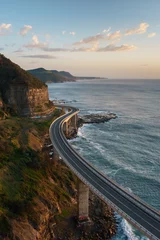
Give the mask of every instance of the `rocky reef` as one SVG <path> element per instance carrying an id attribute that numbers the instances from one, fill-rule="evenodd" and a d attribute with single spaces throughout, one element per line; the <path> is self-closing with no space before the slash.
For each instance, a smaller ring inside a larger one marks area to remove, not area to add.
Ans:
<path id="1" fill-rule="evenodd" d="M 80 117 L 79 116 L 78 122 L 78 126 L 82 126 L 84 124 L 101 123 L 103 123 L 109 121 L 109 120 L 117 118 L 117 115 L 113 113 L 107 113 L 103 114 L 96 114 L 84 115 Z"/>

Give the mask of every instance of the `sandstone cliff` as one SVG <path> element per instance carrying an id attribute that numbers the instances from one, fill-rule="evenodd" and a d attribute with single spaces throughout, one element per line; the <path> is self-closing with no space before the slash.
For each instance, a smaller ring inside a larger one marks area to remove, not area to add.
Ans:
<path id="1" fill-rule="evenodd" d="M 3 104 L 6 109 L 13 113 L 24 116 L 32 115 L 34 112 L 45 111 L 50 105 L 48 95 L 48 87 L 38 79 L 19 67 L 19 66 L 9 60 L 2 55 L 0 55 L 0 91 L 2 98 Z"/>

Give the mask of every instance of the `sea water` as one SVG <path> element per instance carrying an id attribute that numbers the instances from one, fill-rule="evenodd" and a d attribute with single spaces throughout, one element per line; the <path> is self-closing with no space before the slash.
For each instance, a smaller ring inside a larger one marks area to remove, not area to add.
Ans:
<path id="1" fill-rule="evenodd" d="M 64 100 L 67 104 L 80 108 L 80 115 L 95 113 L 105 113 L 112 112 L 116 114 L 118 118 L 105 123 L 95 124 L 87 124 L 80 128 L 78 133 L 78 137 L 70 142 L 75 148 L 75 149 L 91 163 L 106 175 L 114 180 L 119 184 L 130 191 L 158 210 L 160 210 L 160 80 L 121 80 L 96 79 L 92 80 L 84 80 L 73 82 L 53 84 L 48 84 L 50 100 Z M 113 238 L 114 240 L 137 239 L 148 239 L 142 235 L 125 220 L 115 213 L 118 224 L 118 230 L 117 235 Z"/>

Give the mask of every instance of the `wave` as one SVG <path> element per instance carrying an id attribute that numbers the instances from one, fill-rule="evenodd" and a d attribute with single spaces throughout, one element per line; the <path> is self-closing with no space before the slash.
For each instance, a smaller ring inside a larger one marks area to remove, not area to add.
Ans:
<path id="1" fill-rule="evenodd" d="M 118 224 L 117 234 L 111 239 L 114 240 L 127 240 L 125 239 L 132 240 L 150 240 L 146 237 L 141 235 L 141 233 L 140 233 L 126 220 L 122 218 L 119 214 L 115 213 L 115 217 Z"/>

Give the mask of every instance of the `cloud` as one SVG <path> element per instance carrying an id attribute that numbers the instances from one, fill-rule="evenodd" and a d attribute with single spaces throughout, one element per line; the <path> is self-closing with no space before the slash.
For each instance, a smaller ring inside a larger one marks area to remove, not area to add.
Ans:
<path id="1" fill-rule="evenodd" d="M 87 47 L 77 48 L 70 49 L 71 52 L 96 52 L 98 49 L 99 44 L 100 43 L 96 42 L 90 47 L 85 48 Z"/>
<path id="2" fill-rule="evenodd" d="M 111 27 L 108 28 L 103 30 L 102 33 L 99 33 L 93 36 L 90 36 L 83 39 L 78 42 L 73 43 L 74 46 L 79 46 L 84 44 L 88 44 L 101 41 L 113 41 L 114 39 L 114 43 L 116 40 L 120 40 L 121 37 L 124 36 L 136 34 L 142 34 L 146 32 L 148 27 L 149 27 L 149 24 L 144 22 L 145 23 L 140 23 L 138 27 L 136 28 L 129 29 L 124 32 L 124 33 L 119 30 L 114 32 L 110 33 Z"/>
<path id="3" fill-rule="evenodd" d="M 115 51 L 129 51 L 137 49 L 137 47 L 133 45 L 130 45 L 124 44 L 120 46 L 116 46 L 112 44 L 109 45 L 103 48 L 100 48 L 96 51 L 100 52 Z"/>
<path id="4" fill-rule="evenodd" d="M 99 48 L 98 45 L 98 44 L 94 44 L 91 48 L 75 48 L 70 51 L 75 52 L 80 52 L 78 51 L 83 52 L 109 52 L 113 51 L 111 52 L 118 51 L 128 51 L 135 50 L 137 47 L 133 45 L 130 45 L 124 44 L 120 46 L 116 46 L 112 44 L 105 46 L 107 47 L 103 47 Z"/>
<path id="5" fill-rule="evenodd" d="M 47 55 L 24 55 L 19 57 L 28 58 L 34 58 L 47 59 L 56 59 L 56 57 L 55 56 Z"/>
<path id="6" fill-rule="evenodd" d="M 148 38 L 152 38 L 152 37 L 156 36 L 156 33 L 154 32 L 149 34 L 148 33 Z"/>
<path id="7" fill-rule="evenodd" d="M 0 35 L 2 36 L 3 35 L 7 35 L 10 30 L 12 25 L 10 24 L 2 23 L 0 26 Z"/>
<path id="8" fill-rule="evenodd" d="M 11 24 L 7 24 L 3 23 L 0 25 L 0 30 L 5 29 L 7 30 L 11 28 Z"/>
<path id="9" fill-rule="evenodd" d="M 78 46 L 79 45 L 91 43 L 96 42 L 100 40 L 104 40 L 104 36 L 106 35 L 103 34 L 96 34 L 98 35 L 88 37 L 83 39 L 78 42 L 75 42 L 73 45 L 77 46 L 76 45 Z"/>
<path id="10" fill-rule="evenodd" d="M 95 42 L 109 40 L 107 41 L 114 40 L 120 38 L 122 34 L 121 34 L 120 30 L 112 33 L 105 34 L 103 33 L 100 34 L 100 33 L 94 36 L 91 36 L 83 39 L 78 42 L 76 42 L 72 45 L 79 46 L 77 45 L 87 44 Z"/>
<path id="11" fill-rule="evenodd" d="M 117 32 L 107 34 L 107 39 L 105 40 L 113 40 L 121 37 L 121 34 L 120 29 L 119 31 L 115 31 Z"/>
<path id="12" fill-rule="evenodd" d="M 139 26 L 139 27 L 126 30 L 125 33 L 126 37 L 128 35 L 139 34 L 143 34 L 148 30 L 146 29 L 150 26 L 149 25 L 148 23 L 141 23 Z"/>
<path id="13" fill-rule="evenodd" d="M 19 31 L 20 35 L 25 36 L 32 28 L 32 26 L 28 25 L 24 25 L 24 27 L 20 29 L 20 33 Z"/>
<path id="14" fill-rule="evenodd" d="M 103 33 L 106 33 L 110 31 L 111 29 L 111 28 L 110 26 L 107 30 L 105 29 L 104 28 Z"/>
<path id="15" fill-rule="evenodd" d="M 120 46 L 116 46 L 112 44 L 108 45 L 105 47 L 103 47 L 99 48 L 99 44 L 100 43 L 96 42 L 90 47 L 73 48 L 69 49 L 65 48 L 49 48 L 47 47 L 42 49 L 43 51 L 50 52 L 103 52 L 124 51 L 128 51 L 135 50 L 137 47 L 133 45 L 130 45 L 124 44 Z"/>
<path id="16" fill-rule="evenodd" d="M 74 36 L 76 33 L 77 32 L 70 32 L 70 35 Z"/>
<path id="17" fill-rule="evenodd" d="M 3 51 L 4 49 L 5 48 L 0 48 L 0 51 Z"/>
<path id="18" fill-rule="evenodd" d="M 39 42 L 37 35 L 33 35 L 32 39 L 32 43 L 30 43 L 26 45 L 23 46 L 26 48 L 31 49 L 36 48 L 41 49 L 47 46 L 47 44 L 45 43 Z"/>
<path id="19" fill-rule="evenodd" d="M 101 39 L 104 40 L 104 39 L 111 40 L 117 39 L 121 36 L 121 32 L 119 31 L 117 31 L 113 33 L 103 34 L 97 34 L 96 36 L 92 36 L 82 40 L 79 42 L 72 44 L 77 47 L 71 48 L 53 48 L 48 46 L 48 44 L 40 42 L 39 41 L 37 35 L 34 35 L 32 38 L 32 43 L 23 46 L 26 48 L 31 49 L 36 48 L 41 50 L 45 52 L 97 52 L 116 51 L 127 51 L 136 49 L 136 47 L 137 46 L 124 44 L 120 46 L 116 46 L 112 44 L 108 45 L 109 46 L 99 48 L 99 41 L 97 41 Z M 54 57 L 47 55 L 30 55 L 28 56 L 23 56 L 25 57 L 29 57 L 36 58 L 40 56 L 42 57 L 40 58 L 54 58 Z M 80 47 L 78 46 L 85 43 L 92 43 L 92 46 L 90 47 Z"/>
<path id="20" fill-rule="evenodd" d="M 70 49 L 62 48 L 55 48 L 46 47 L 42 48 L 43 51 L 50 52 L 68 52 L 69 50 Z"/>
<path id="21" fill-rule="evenodd" d="M 66 32 L 67 31 L 62 31 L 63 36 Z"/>

